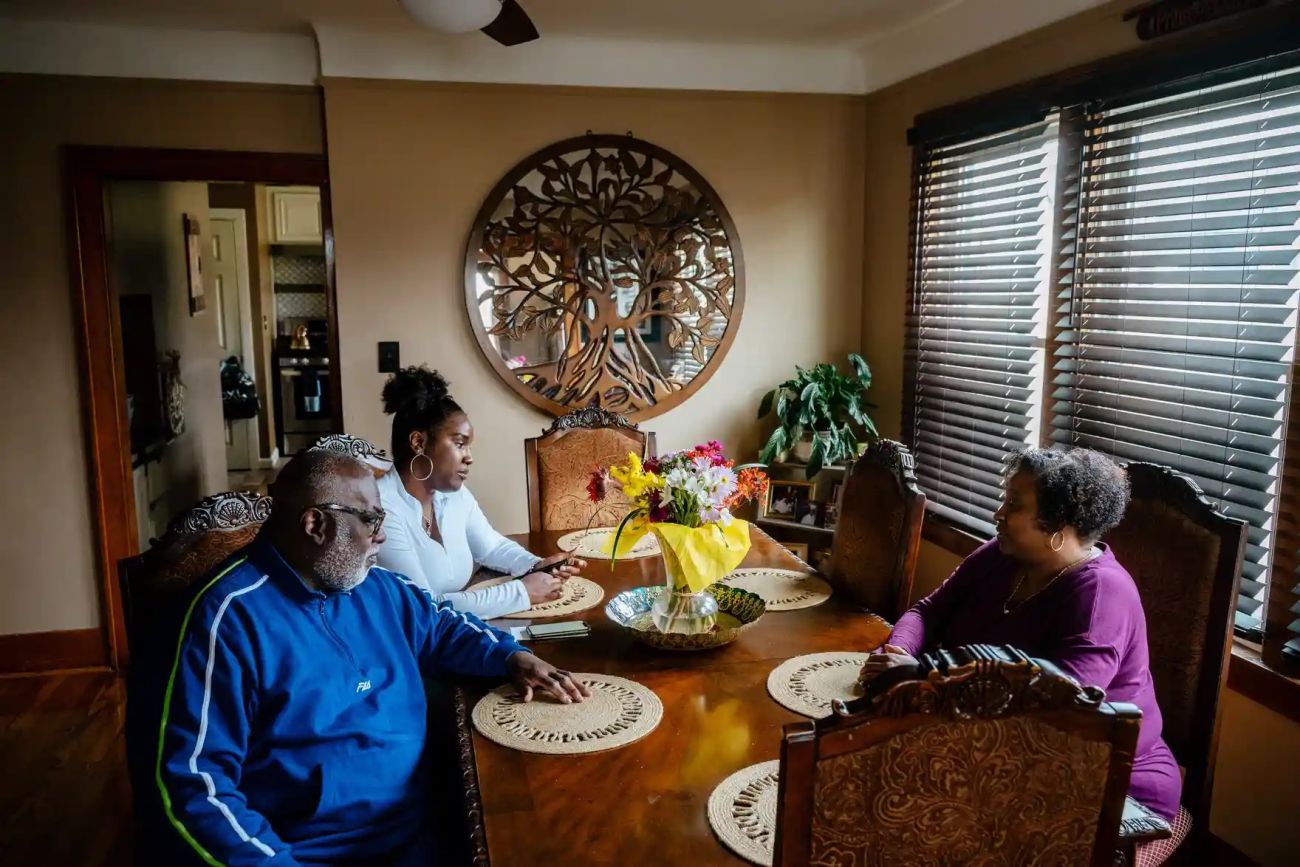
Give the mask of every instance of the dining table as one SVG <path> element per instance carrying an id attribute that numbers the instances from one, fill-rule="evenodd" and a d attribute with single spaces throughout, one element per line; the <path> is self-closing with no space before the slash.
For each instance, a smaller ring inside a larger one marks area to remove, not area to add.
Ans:
<path id="1" fill-rule="evenodd" d="M 605 604 L 621 590 L 666 584 L 663 558 L 657 555 L 616 561 L 590 559 L 582 575 L 601 585 L 605 594 L 598 606 L 554 620 L 586 620 L 591 632 L 584 637 L 531 642 L 527 645 L 549 663 L 576 673 L 613 674 L 652 689 L 664 705 L 659 726 L 641 740 L 608 751 L 576 755 L 545 755 L 518 751 L 496 744 L 472 729 L 468 713 L 486 688 L 461 688 L 456 696 L 462 771 L 474 863 L 513 867 L 627 864 L 735 865 L 747 863 L 717 840 L 707 819 L 707 803 L 715 787 L 734 772 L 755 763 L 779 758 L 783 727 L 806 719 L 776 703 L 766 691 L 767 675 L 784 660 L 807 653 L 875 650 L 889 634 L 889 624 L 836 591 L 822 604 L 796 610 L 766 612 L 728 645 L 707 650 L 679 651 L 650 648 L 606 617 Z M 759 528 L 750 525 L 751 547 L 740 567 L 768 567 L 809 572 L 814 571 Z M 536 554 L 556 553 L 562 532 L 548 531 L 511 536 Z M 502 619 L 491 624 L 503 628 L 541 621 Z"/>

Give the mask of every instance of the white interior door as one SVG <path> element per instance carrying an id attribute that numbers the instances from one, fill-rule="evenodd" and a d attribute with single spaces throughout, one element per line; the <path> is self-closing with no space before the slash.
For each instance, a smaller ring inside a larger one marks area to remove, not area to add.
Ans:
<path id="1" fill-rule="evenodd" d="M 210 287 L 217 314 L 217 339 L 223 359 L 233 356 L 239 357 L 242 368 L 257 380 L 252 357 L 253 341 L 245 213 L 237 209 L 211 209 L 209 213 L 209 236 L 208 243 Z M 256 418 L 225 422 L 227 471 L 252 469 L 258 455 Z M 258 383 L 259 398 L 265 399 L 263 384 Z"/>

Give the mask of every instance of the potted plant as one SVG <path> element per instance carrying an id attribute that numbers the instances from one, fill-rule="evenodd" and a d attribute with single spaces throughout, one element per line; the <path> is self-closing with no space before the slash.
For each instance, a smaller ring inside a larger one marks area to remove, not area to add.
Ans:
<path id="1" fill-rule="evenodd" d="M 772 464 L 782 452 L 793 449 L 798 458 L 800 442 L 810 442 L 806 458 L 806 477 L 812 479 L 824 466 L 855 458 L 859 436 L 875 437 L 879 434 L 865 410 L 876 407 L 864 397 L 872 382 L 870 368 L 861 356 L 850 353 L 849 358 L 854 374 L 841 374 L 833 364 L 821 363 L 807 369 L 796 366 L 796 375 L 763 396 L 758 413 L 760 420 L 775 411 L 778 424 L 761 451 L 760 463 Z"/>

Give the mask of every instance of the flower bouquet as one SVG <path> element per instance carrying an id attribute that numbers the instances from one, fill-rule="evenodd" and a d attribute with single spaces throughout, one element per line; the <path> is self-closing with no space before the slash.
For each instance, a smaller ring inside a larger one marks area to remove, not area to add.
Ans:
<path id="1" fill-rule="evenodd" d="M 634 504 L 614 535 L 609 553 L 613 562 L 647 533 L 653 533 L 661 546 L 667 577 L 667 589 L 657 598 L 652 609 L 652 620 L 659 631 L 692 634 L 713 630 L 719 606 L 706 589 L 739 565 L 750 547 L 748 522 L 732 517 L 731 510 L 747 500 L 760 498 L 767 489 L 767 476 L 755 465 L 737 467 L 724 455 L 720 442 L 714 442 L 643 461 L 632 452 L 622 464 L 593 471 L 587 490 L 592 501 L 600 503 L 612 489 L 620 490 Z"/>

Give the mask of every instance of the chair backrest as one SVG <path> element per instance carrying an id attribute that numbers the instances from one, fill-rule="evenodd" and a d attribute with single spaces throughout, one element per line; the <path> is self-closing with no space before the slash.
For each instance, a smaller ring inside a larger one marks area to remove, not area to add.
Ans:
<path id="1" fill-rule="evenodd" d="M 1063 864 L 1111 867 L 1142 714 L 1134 706 L 1105 704 L 1100 690 L 1080 687 L 1048 662 L 1029 658 L 1015 649 L 976 645 L 923 658 L 921 665 L 874 684 L 863 698 L 836 705 L 833 717 L 786 726 L 782 745 L 774 852 L 775 867 L 816 864 L 893 865 L 984 865 Z"/>
<path id="2" fill-rule="evenodd" d="M 860 604 L 890 621 L 897 620 L 908 605 L 919 548 L 926 498 L 916 484 L 914 458 L 904 444 L 881 438 L 870 445 L 852 468 L 846 479 L 827 572 L 829 580 Z"/>
<path id="3" fill-rule="evenodd" d="M 597 507 L 588 500 L 587 485 L 593 469 L 618 463 L 631 452 L 644 459 L 655 455 L 655 435 L 640 431 L 639 426 L 620 415 L 595 407 L 573 411 L 556 419 L 539 437 L 526 439 L 524 444 L 527 475 L 530 531 L 565 530 L 583 527 L 592 519 Z M 617 523 L 631 507 L 620 493 L 614 492 L 602 505 L 598 521 L 603 524 Z"/>
<path id="4" fill-rule="evenodd" d="M 376 477 L 386 474 L 393 466 L 393 461 L 384 450 L 364 439 L 346 434 L 331 434 L 317 440 L 311 448 L 338 451 L 356 458 L 371 467 Z"/>
<path id="5" fill-rule="evenodd" d="M 140 645 L 140 639 L 157 621 L 170 599 L 182 593 L 236 551 L 252 541 L 271 512 L 271 497 L 241 492 L 227 492 L 207 497 L 173 519 L 162 536 L 145 553 L 119 561 L 119 577 L 129 649 Z"/>
<path id="6" fill-rule="evenodd" d="M 1127 468 L 1132 497 L 1122 522 L 1105 537 L 1117 559 L 1135 579 L 1146 615 L 1150 668 L 1163 721 L 1163 736 L 1184 771 L 1183 802 L 1193 817 L 1194 827 L 1207 829 L 1217 738 L 1220 689 L 1226 675 L 1237 594 L 1247 536 L 1247 524 L 1219 513 L 1192 479 L 1165 466 L 1147 463 L 1130 463 Z"/>

